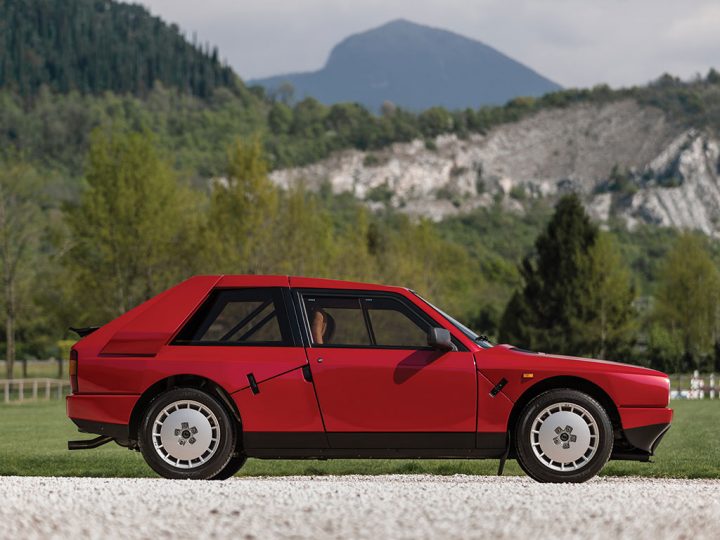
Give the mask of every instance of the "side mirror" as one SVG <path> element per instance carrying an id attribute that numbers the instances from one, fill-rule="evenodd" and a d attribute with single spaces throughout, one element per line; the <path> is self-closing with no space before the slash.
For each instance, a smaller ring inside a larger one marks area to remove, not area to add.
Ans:
<path id="1" fill-rule="evenodd" d="M 457 351 L 457 347 L 453 344 L 451 334 L 447 329 L 435 327 L 429 330 L 427 338 L 428 345 L 438 350 L 449 351 Z"/>

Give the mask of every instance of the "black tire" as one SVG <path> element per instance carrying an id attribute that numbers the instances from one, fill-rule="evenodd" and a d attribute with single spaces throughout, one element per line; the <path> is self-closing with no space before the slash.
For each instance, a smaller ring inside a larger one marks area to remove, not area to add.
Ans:
<path id="1" fill-rule="evenodd" d="M 150 404 L 143 418 L 139 435 L 139 445 L 143 456 L 150 467 L 162 477 L 170 479 L 190 479 L 203 480 L 215 478 L 224 472 L 233 458 L 236 449 L 237 423 L 218 400 L 204 391 L 192 388 L 178 388 L 167 391 L 156 397 Z M 179 459 L 174 454 L 183 457 L 182 452 L 189 452 L 194 455 L 204 453 L 190 459 Z M 184 419 L 189 422 L 180 422 Z"/>
<path id="2" fill-rule="evenodd" d="M 595 476 L 604 466 L 610 457 L 613 446 L 613 428 L 606 411 L 594 398 L 580 391 L 569 389 L 554 389 L 541 394 L 529 402 L 520 414 L 514 434 L 517 461 L 526 474 L 539 482 L 570 483 L 584 482 Z M 566 426 L 574 423 L 576 435 L 571 434 L 574 428 Z M 557 470 L 565 466 L 570 470 Z M 533 434 L 533 427 L 538 428 Z"/>
<path id="3" fill-rule="evenodd" d="M 210 479 L 211 480 L 216 480 L 220 481 L 228 479 L 235 475 L 242 467 L 245 463 L 247 459 L 245 455 L 234 455 L 225 467 L 224 469 Z"/>

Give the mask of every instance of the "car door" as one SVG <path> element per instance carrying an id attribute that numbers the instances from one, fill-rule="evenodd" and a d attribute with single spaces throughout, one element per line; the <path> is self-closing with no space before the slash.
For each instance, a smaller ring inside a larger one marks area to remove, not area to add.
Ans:
<path id="1" fill-rule="evenodd" d="M 294 309 L 289 310 L 289 288 L 246 288 L 216 289 L 192 317 L 172 343 L 157 359 L 173 372 L 203 376 L 225 387 L 235 403 L 241 417 L 243 442 L 246 452 L 257 454 L 257 449 L 308 448 L 327 448 L 327 441 L 313 385 L 306 372 L 308 360 L 299 333 Z"/>
<path id="2" fill-rule="evenodd" d="M 450 352 L 435 350 L 427 346 L 427 331 L 433 326 L 441 326 L 401 295 L 390 293 L 330 291 L 303 291 L 300 296 L 310 343 L 308 354 L 313 378 L 331 448 L 473 448 L 475 443 L 476 407 L 476 380 L 473 354 L 464 349 Z"/>

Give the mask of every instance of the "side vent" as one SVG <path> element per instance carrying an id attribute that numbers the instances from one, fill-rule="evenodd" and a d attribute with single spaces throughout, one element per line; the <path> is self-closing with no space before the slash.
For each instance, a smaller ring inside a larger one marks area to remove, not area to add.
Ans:
<path id="1" fill-rule="evenodd" d="M 247 377 L 251 390 L 253 394 L 258 394 L 259 392 L 259 387 L 255 378 L 253 374 L 249 373 Z"/>

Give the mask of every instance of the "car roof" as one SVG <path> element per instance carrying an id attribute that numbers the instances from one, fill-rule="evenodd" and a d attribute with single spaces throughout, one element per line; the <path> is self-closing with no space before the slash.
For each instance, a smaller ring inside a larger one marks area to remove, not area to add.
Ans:
<path id="1" fill-rule="evenodd" d="M 217 287 L 285 287 L 315 289 L 344 289 L 351 290 L 356 289 L 395 292 L 407 291 L 407 288 L 369 283 L 319 278 L 281 275 L 228 275 L 217 275 Z"/>

